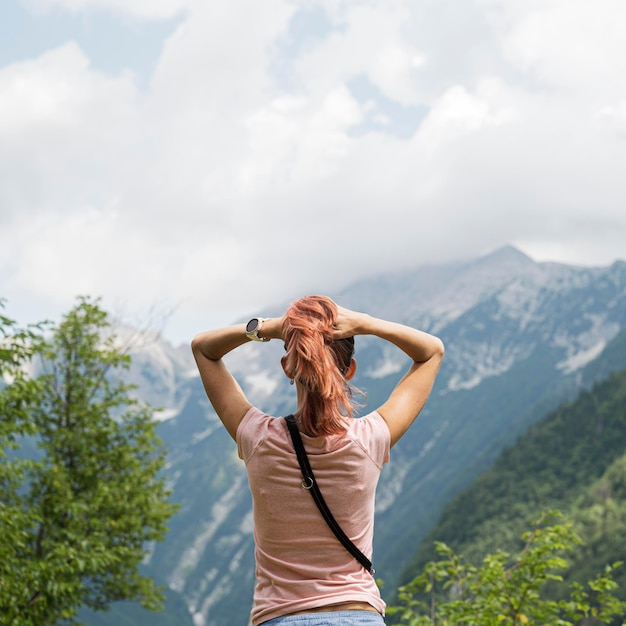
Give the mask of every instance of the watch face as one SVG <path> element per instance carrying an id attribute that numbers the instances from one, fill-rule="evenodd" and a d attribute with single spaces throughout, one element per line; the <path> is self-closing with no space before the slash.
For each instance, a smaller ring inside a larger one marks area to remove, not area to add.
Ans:
<path id="1" fill-rule="evenodd" d="M 259 324 L 259 320 L 256 318 L 252 318 L 248 323 L 246 327 L 246 332 L 249 333 L 253 332 L 257 329 Z"/>

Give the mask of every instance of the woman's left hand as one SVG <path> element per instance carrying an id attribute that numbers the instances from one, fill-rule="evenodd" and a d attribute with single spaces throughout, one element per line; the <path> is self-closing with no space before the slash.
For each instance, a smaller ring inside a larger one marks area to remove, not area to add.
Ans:
<path id="1" fill-rule="evenodd" d="M 363 329 L 366 327 L 366 323 L 370 316 L 366 314 L 354 311 L 338 305 L 337 310 L 338 314 L 334 326 L 333 340 L 341 339 L 357 335 L 363 333 Z"/>

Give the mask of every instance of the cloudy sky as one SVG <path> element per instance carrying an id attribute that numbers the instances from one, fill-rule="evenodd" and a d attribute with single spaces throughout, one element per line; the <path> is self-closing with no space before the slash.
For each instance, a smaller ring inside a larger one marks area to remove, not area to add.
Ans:
<path id="1" fill-rule="evenodd" d="M 511 242 L 537 260 L 554 260 L 585 265 L 606 265 L 626 254 L 626 1 L 617 0 L 2 0 L 0 11 L 0 296 L 8 300 L 5 312 L 23 322 L 57 316 L 71 306 L 77 294 L 101 295 L 106 308 L 131 318 L 171 310 L 164 335 L 181 343 L 203 328 L 225 323 L 308 292 L 335 290 L 355 278 L 428 263 L 470 258 Z"/>

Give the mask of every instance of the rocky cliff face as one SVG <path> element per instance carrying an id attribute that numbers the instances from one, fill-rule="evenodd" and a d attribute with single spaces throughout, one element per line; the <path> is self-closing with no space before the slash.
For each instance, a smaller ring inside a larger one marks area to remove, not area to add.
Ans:
<path id="1" fill-rule="evenodd" d="M 593 368 L 584 370 L 626 325 L 626 263 L 620 261 L 607 268 L 583 268 L 536 262 L 508 246 L 482 258 L 465 263 L 429 267 L 361 281 L 332 296 L 343 305 L 416 326 L 440 335 L 446 344 L 446 355 L 439 379 L 425 410 L 407 435 L 392 452 L 392 462 L 384 470 L 377 503 L 377 534 L 374 558 L 377 571 L 391 594 L 396 577 L 435 522 L 445 502 L 491 464 L 499 451 L 544 414 L 593 379 Z M 169 476 L 181 509 L 172 522 L 167 541 L 155 548 L 146 567 L 184 597 L 197 626 L 223 626 L 247 622 L 254 575 L 251 506 L 243 465 L 237 458 L 236 449 L 207 402 L 187 348 L 175 349 L 158 341 L 135 354 L 132 375 L 147 400 L 162 407 L 160 433 L 169 449 Z M 252 402 L 272 414 L 285 414 L 293 410 L 293 394 L 278 364 L 283 347 L 277 341 L 266 344 L 248 344 L 227 358 L 230 366 Z M 357 346 L 358 373 L 355 384 L 366 391 L 371 409 L 381 404 L 408 364 L 402 354 L 373 337 L 358 337 Z M 258 313 L 277 316 L 280 310 Z"/>

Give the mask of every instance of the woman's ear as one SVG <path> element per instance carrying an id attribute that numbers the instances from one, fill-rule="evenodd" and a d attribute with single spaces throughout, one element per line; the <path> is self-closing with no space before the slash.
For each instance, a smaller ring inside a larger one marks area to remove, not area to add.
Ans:
<path id="1" fill-rule="evenodd" d="M 281 359 L 281 365 L 283 369 L 285 375 L 291 380 L 292 380 L 292 376 L 290 376 L 286 369 L 286 356 L 282 356 Z"/>
<path id="2" fill-rule="evenodd" d="M 346 381 L 350 381 L 354 376 L 356 372 L 357 366 L 357 364 L 356 359 L 352 358 L 349 366 L 344 377 Z"/>

